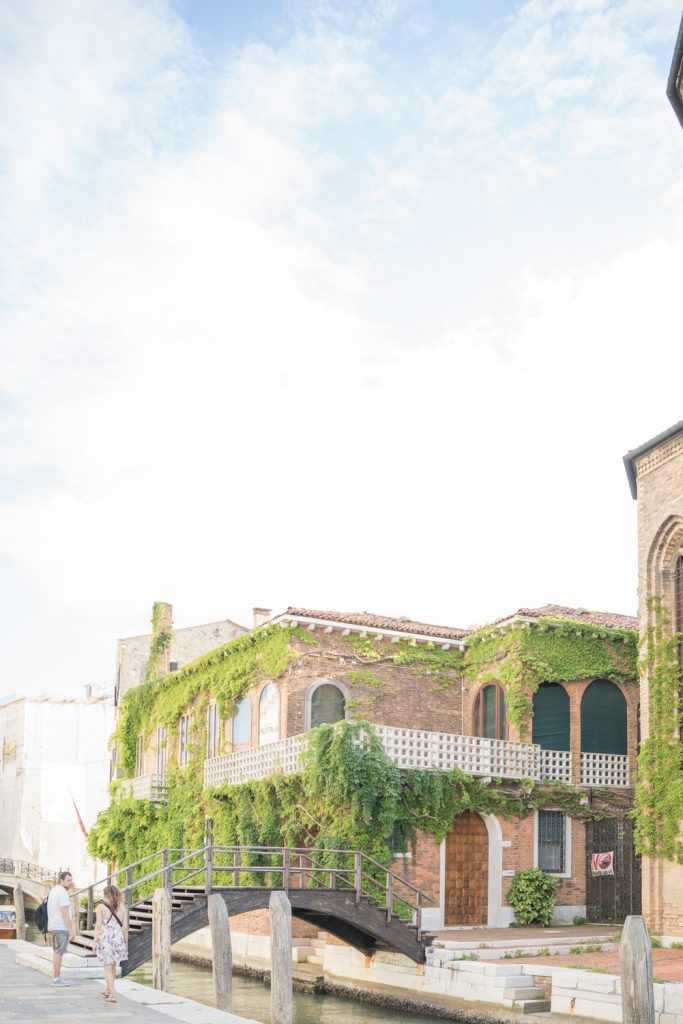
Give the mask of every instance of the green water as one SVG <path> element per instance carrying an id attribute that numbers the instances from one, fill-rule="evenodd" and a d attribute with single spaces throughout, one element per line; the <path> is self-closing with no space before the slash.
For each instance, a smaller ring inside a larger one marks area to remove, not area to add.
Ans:
<path id="1" fill-rule="evenodd" d="M 294 991 L 294 1024 L 369 1024 L 380 1021 L 386 1024 L 431 1024 L 440 1019 L 429 1015 L 407 1013 L 345 999 L 332 995 L 306 994 Z M 270 987 L 260 980 L 234 975 L 233 980 L 233 1012 L 241 1016 L 270 1024 Z M 213 990 L 212 973 L 210 968 L 174 962 L 171 967 L 170 992 L 186 997 L 211 1006 L 215 1005 Z M 151 963 L 128 975 L 128 979 L 151 986 Z"/>

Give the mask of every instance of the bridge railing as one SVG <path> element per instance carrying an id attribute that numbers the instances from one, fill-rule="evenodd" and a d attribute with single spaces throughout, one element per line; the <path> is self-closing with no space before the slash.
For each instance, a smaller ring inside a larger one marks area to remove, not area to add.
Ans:
<path id="1" fill-rule="evenodd" d="M 172 889 L 188 885 L 198 886 L 208 895 L 215 889 L 250 887 L 266 887 L 286 891 L 303 888 L 350 891 L 357 906 L 365 896 L 386 911 L 388 923 L 393 916 L 414 921 L 419 939 L 422 932 L 422 908 L 434 900 L 409 881 L 361 851 L 288 847 L 206 845 L 202 848 L 188 849 L 169 848 L 159 851 L 113 872 L 109 876 L 74 894 L 78 898 L 86 896 L 86 920 L 88 929 L 93 928 L 95 900 L 100 890 L 109 883 L 120 887 L 129 908 L 146 899 L 156 887 Z"/>
<path id="2" fill-rule="evenodd" d="M 56 881 L 58 872 L 40 866 L 29 862 L 12 858 L 0 858 L 0 873 L 13 875 L 27 879 L 43 882 L 52 882 Z"/>

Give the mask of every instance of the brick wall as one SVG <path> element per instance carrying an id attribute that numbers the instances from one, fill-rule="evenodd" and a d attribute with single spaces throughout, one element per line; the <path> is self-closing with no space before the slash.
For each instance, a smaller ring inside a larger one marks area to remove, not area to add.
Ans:
<path id="1" fill-rule="evenodd" d="M 638 563 L 639 614 L 642 630 L 648 624 L 647 599 L 653 595 L 659 596 L 673 619 L 673 585 L 671 574 L 677 557 L 683 548 L 683 433 L 637 459 Z M 683 937 L 683 867 L 662 861 L 653 861 L 643 858 L 643 912 L 654 933 Z M 641 679 L 641 735 L 644 740 L 648 735 L 649 717 L 648 713 L 649 699 L 647 677 Z"/>

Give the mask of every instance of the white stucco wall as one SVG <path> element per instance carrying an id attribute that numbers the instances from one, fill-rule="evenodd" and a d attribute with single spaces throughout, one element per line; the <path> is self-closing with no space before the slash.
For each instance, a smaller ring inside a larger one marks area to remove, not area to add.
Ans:
<path id="1" fill-rule="evenodd" d="M 86 853 L 86 841 L 80 829 L 72 800 L 76 803 L 86 829 L 92 827 L 98 813 L 108 805 L 109 763 L 108 742 L 115 725 L 113 700 L 107 697 L 89 700 L 20 698 L 0 706 L 0 749 L 3 755 L 0 770 L 0 856 L 24 860 L 52 869 L 71 868 L 78 886 L 92 881 L 95 872 L 103 873 L 102 866 L 95 865 Z"/>

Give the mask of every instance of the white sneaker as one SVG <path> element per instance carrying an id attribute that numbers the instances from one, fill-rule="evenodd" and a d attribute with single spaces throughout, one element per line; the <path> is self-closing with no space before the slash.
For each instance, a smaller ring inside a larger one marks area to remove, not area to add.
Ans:
<path id="1" fill-rule="evenodd" d="M 65 981 L 60 975 L 60 977 L 52 980 L 51 985 L 57 987 L 70 987 L 70 983 Z"/>

